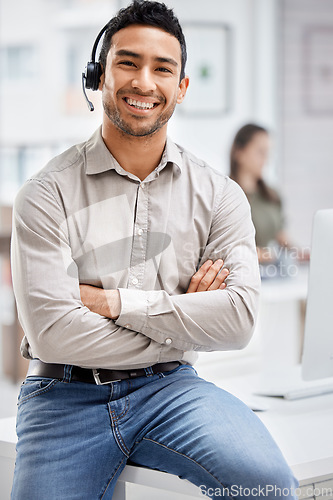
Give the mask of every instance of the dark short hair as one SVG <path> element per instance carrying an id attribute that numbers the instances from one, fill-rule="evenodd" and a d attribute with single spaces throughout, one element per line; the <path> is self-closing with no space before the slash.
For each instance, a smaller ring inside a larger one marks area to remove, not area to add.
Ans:
<path id="1" fill-rule="evenodd" d="M 135 24 L 152 26 L 159 28 L 172 35 L 179 41 L 181 49 L 181 68 L 180 81 L 185 77 L 185 66 L 187 58 L 186 45 L 185 39 L 179 22 L 172 9 L 168 8 L 164 3 L 153 1 L 144 1 L 134 0 L 129 6 L 120 10 L 116 16 L 109 21 L 103 40 L 99 61 L 105 69 L 108 52 L 111 45 L 112 37 L 115 33 L 124 28 Z"/>

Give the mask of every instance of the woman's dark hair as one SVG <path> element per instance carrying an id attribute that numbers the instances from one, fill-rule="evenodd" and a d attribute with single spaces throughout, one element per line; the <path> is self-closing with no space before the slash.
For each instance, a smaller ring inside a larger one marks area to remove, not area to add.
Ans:
<path id="1" fill-rule="evenodd" d="M 243 126 L 236 134 L 231 148 L 230 155 L 230 178 L 234 180 L 239 184 L 239 170 L 240 166 L 237 157 L 237 152 L 243 149 L 250 143 L 254 136 L 258 133 L 264 133 L 268 134 L 268 130 L 261 126 L 254 124 L 250 123 Z M 282 203 L 277 193 L 266 184 L 264 180 L 261 177 L 257 182 L 258 188 L 261 193 L 267 200 L 278 203 Z"/>
<path id="2" fill-rule="evenodd" d="M 186 45 L 185 39 L 179 22 L 172 9 L 170 9 L 163 3 L 152 1 L 144 1 L 134 0 L 129 6 L 120 10 L 116 16 L 109 21 L 104 37 L 100 54 L 99 61 L 105 69 L 107 56 L 111 46 L 112 36 L 120 30 L 128 26 L 136 24 L 143 25 L 147 25 L 159 28 L 172 35 L 179 41 L 181 49 L 181 70 L 180 81 L 185 77 L 185 66 L 187 58 Z"/>

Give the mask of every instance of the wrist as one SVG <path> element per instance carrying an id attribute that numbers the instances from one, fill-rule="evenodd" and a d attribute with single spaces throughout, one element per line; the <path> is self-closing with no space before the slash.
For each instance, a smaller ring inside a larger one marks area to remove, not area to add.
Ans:
<path id="1" fill-rule="evenodd" d="M 121 304 L 119 291 L 117 290 L 104 290 L 106 301 L 105 308 L 106 306 L 106 312 L 105 316 L 110 318 L 111 319 L 115 320 L 119 317 L 121 309 Z"/>
<path id="2" fill-rule="evenodd" d="M 120 314 L 121 309 L 121 305 L 120 294 L 118 290 L 105 290 L 105 289 L 89 285 L 80 285 L 80 290 L 81 300 L 84 305 L 93 312 L 102 316 L 112 319 L 117 319 Z"/>

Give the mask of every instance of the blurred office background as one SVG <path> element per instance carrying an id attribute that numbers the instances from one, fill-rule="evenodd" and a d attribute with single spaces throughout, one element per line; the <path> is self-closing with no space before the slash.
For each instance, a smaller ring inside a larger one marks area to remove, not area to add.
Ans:
<path id="1" fill-rule="evenodd" d="M 194 0 L 165 0 L 179 17 L 187 37 L 189 58 L 188 73 L 192 80 L 186 101 L 177 110 L 170 124 L 169 133 L 173 139 L 224 173 L 229 172 L 229 151 L 234 134 L 244 124 L 250 121 L 263 125 L 271 131 L 274 142 L 273 151 L 265 174 L 270 183 L 278 188 L 283 197 L 288 231 L 294 242 L 303 247 L 310 246 L 312 216 L 317 209 L 333 206 L 333 2 L 329 0 Z M 1 272 L 0 319 L 1 326 L 0 349 L 0 374 L 12 380 L 19 379 L 26 366 L 13 368 L 20 339 L 11 289 L 8 260 L 11 208 L 17 190 L 30 175 L 44 166 L 50 158 L 72 144 L 86 140 L 101 123 L 100 93 L 88 91 L 89 97 L 95 104 L 94 114 L 89 112 L 81 92 L 81 74 L 90 56 L 92 46 L 99 29 L 128 1 L 120 0 L 0 0 L 0 138 Z"/>

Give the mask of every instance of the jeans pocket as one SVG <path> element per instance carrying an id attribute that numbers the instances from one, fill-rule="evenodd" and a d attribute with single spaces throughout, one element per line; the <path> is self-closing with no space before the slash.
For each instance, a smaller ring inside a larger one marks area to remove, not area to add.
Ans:
<path id="1" fill-rule="evenodd" d="M 43 394 L 49 391 L 60 381 L 57 379 L 45 378 L 33 377 L 29 377 L 22 383 L 20 391 L 18 398 L 18 405 L 22 404 L 26 401 L 32 398 Z"/>

